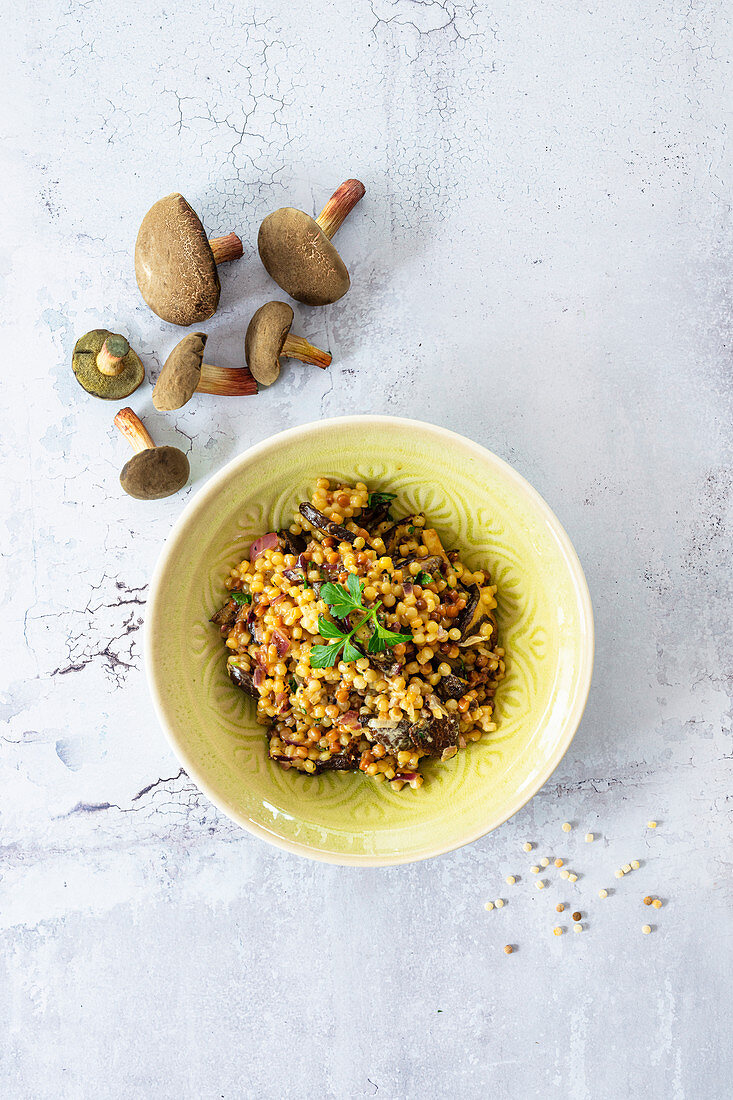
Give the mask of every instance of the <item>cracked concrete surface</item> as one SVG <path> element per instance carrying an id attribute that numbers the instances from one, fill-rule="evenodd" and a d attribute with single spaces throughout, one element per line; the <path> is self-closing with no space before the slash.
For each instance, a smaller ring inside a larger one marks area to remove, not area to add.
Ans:
<path id="1" fill-rule="evenodd" d="M 514 1098 L 728 1097 L 731 1072 L 731 679 L 730 96 L 731 12 L 721 1 L 589 5 L 425 0 L 357 0 L 349 6 L 185 1 L 175 6 L 43 0 L 18 17 L 6 0 L 4 94 L 2 288 L 6 337 L 0 491 L 4 524 L 0 717 L 1 1094 L 10 1098 L 156 1097 L 257 1098 Z M 251 839 L 210 805 L 169 752 L 148 702 L 138 647 L 147 586 L 161 544 L 185 502 L 228 458 L 285 426 L 355 411 L 409 414 L 469 434 L 514 464 L 553 505 L 577 547 L 591 586 L 597 625 L 597 672 L 581 730 L 551 781 L 513 821 L 472 847 L 421 866 L 361 872 L 308 864 Z M 256 231 L 263 214 L 285 203 L 316 212 L 344 177 L 363 178 L 368 193 L 337 238 L 353 280 L 348 297 L 321 311 L 295 305 L 297 331 L 334 354 L 327 373 L 286 362 L 278 383 L 254 399 L 199 398 L 171 417 L 153 410 L 148 383 L 131 398 L 157 442 L 180 445 L 191 457 L 192 481 L 176 498 L 149 504 L 125 498 L 116 480 L 127 455 L 108 406 L 81 392 L 68 365 L 76 336 L 100 325 L 127 332 L 153 380 L 180 333 L 148 312 L 133 283 L 132 248 L 140 217 L 158 196 L 181 189 L 213 235 L 239 231 L 245 258 L 222 269 L 221 309 L 204 327 L 217 364 L 241 364 L 247 318 L 276 291 L 256 258 Z M 523 840 L 575 867 L 577 885 L 532 890 Z M 585 913 L 584 935 L 552 937 L 558 899 Z M 646 892 L 664 899 L 651 936 L 641 936 Z M 636 857 L 642 868 L 617 882 L 614 868 Z M 501 895 L 506 907 L 488 914 L 482 904 Z"/>

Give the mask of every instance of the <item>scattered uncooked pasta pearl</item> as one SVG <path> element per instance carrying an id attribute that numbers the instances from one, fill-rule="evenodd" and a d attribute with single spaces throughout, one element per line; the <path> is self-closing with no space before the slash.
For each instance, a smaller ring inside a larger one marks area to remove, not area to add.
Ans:
<path id="1" fill-rule="evenodd" d="M 565 862 L 560 858 L 556 858 L 554 861 L 554 865 L 556 868 L 560 868 L 563 866 L 563 862 Z"/>
<path id="2" fill-rule="evenodd" d="M 533 848 L 533 847 L 532 843 L 528 842 L 525 842 L 523 846 L 523 850 L 526 852 L 530 852 Z"/>
<path id="3" fill-rule="evenodd" d="M 564 822 L 562 826 L 562 830 L 565 832 L 570 832 L 572 828 L 572 824 L 568 822 Z"/>
<path id="4" fill-rule="evenodd" d="M 505 944 L 504 950 L 505 954 L 509 955 L 509 954 L 513 953 L 513 949 L 512 945 L 507 944 L 506 946 Z"/>
<path id="5" fill-rule="evenodd" d="M 581 915 L 580 911 L 577 911 L 572 914 L 572 918 L 574 922 L 580 922 L 582 918 L 582 913 Z"/>
<path id="6" fill-rule="evenodd" d="M 648 906 L 653 904 L 652 903 L 652 898 L 649 896 L 647 896 L 643 898 L 643 904 Z"/>
<path id="7" fill-rule="evenodd" d="M 585 841 L 589 843 L 594 841 L 594 834 L 592 833 L 587 833 L 585 836 Z"/>
<path id="8" fill-rule="evenodd" d="M 630 865 L 632 869 L 636 870 L 640 868 L 640 862 L 637 860 L 633 860 Z"/>
<path id="9" fill-rule="evenodd" d="M 507 884 L 512 885 L 516 884 L 516 878 L 512 875 L 508 875 L 505 880 Z"/>
<path id="10" fill-rule="evenodd" d="M 536 889 L 541 890 L 545 888 L 545 882 L 541 879 L 536 882 Z"/>
<path id="11" fill-rule="evenodd" d="M 626 874 L 630 873 L 632 869 L 631 865 L 628 863 L 622 866 L 623 873 Z"/>
<path id="12" fill-rule="evenodd" d="M 622 869 L 618 869 L 615 873 L 615 877 L 620 879 L 620 878 L 624 877 L 624 872 Z"/>
<path id="13" fill-rule="evenodd" d="M 649 829 L 656 829 L 658 824 L 656 821 L 650 820 L 647 824 Z"/>
<path id="14" fill-rule="evenodd" d="M 530 869 L 532 874 L 539 874 L 540 872 L 540 867 L 538 866 L 532 866 Z"/>
<path id="15" fill-rule="evenodd" d="M 654 908 L 658 909 L 662 907 L 662 901 L 657 898 L 652 901 L 652 904 Z"/>
<path id="16" fill-rule="evenodd" d="M 646 924 L 642 926 L 642 932 L 645 934 L 650 934 L 652 930 L 651 926 L 647 924 Z"/>
<path id="17" fill-rule="evenodd" d="M 605 888 L 600 890 L 598 894 L 599 898 L 604 899 L 608 897 L 608 892 Z"/>
<path id="18" fill-rule="evenodd" d="M 563 869 L 560 873 L 560 877 L 565 880 L 569 879 L 569 872 L 567 869 Z"/>
<path id="19" fill-rule="evenodd" d="M 504 900 L 500 898 L 495 900 L 494 904 L 497 909 L 503 908 L 504 904 Z"/>
<path id="20" fill-rule="evenodd" d="M 547 857 L 543 857 L 540 861 L 540 866 L 545 867 L 549 866 L 550 862 L 549 858 Z"/>
<path id="21" fill-rule="evenodd" d="M 559 936 L 563 934 L 563 928 L 559 926 L 555 926 L 553 930 L 553 934 L 556 936 Z"/>
<path id="22" fill-rule="evenodd" d="M 577 933 L 581 932 L 584 930 L 584 926 L 580 923 L 574 923 L 573 927 L 573 931 Z"/>
<path id="23" fill-rule="evenodd" d="M 568 878 L 569 881 L 573 883 L 576 882 L 578 877 L 577 874 L 571 873 L 569 873 Z"/>
<path id="24" fill-rule="evenodd" d="M 494 903 L 490 901 L 488 901 L 487 903 L 486 901 L 484 908 L 488 911 L 490 911 L 494 909 Z"/>
<path id="25" fill-rule="evenodd" d="M 556 906 L 556 911 L 559 913 L 563 912 L 565 907 L 563 903 L 558 903 Z"/>

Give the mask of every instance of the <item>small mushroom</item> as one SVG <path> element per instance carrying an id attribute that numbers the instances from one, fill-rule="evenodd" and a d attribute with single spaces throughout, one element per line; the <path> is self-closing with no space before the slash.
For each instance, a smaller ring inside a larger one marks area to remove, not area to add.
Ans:
<path id="1" fill-rule="evenodd" d="M 166 321 L 183 326 L 199 323 L 211 317 L 218 307 L 220 292 L 217 264 L 237 259 L 243 255 L 241 239 L 234 233 L 209 240 L 200 219 L 181 194 L 173 193 L 156 202 L 145 215 L 139 230 L 135 247 L 135 275 L 143 298 L 153 312 Z"/>
<path id="2" fill-rule="evenodd" d="M 194 332 L 184 337 L 169 354 L 158 378 L 152 396 L 154 406 L 161 411 L 171 411 L 183 407 L 196 392 L 226 396 L 238 396 L 253 395 L 257 394 L 257 383 L 247 367 L 222 368 L 203 362 L 204 350 L 208 337 L 203 332 Z"/>
<path id="3" fill-rule="evenodd" d="M 130 347 L 125 337 L 103 329 L 96 329 L 85 334 L 78 339 L 75 345 L 72 358 L 72 369 L 80 385 L 91 394 L 104 399 L 119 400 L 126 398 L 140 385 L 144 377 L 144 368 L 138 356 Z"/>
<path id="4" fill-rule="evenodd" d="M 325 369 L 331 362 L 331 355 L 315 347 L 303 338 L 291 335 L 290 330 L 294 317 L 292 308 L 284 302 L 272 301 L 260 307 L 255 313 L 249 323 L 245 339 L 245 354 L 247 365 L 258 383 L 268 386 L 280 375 L 280 357 L 293 358 Z"/>
<path id="5" fill-rule="evenodd" d="M 261 224 L 258 236 L 258 248 L 263 264 L 270 275 L 291 297 L 308 305 L 325 305 L 337 301 L 348 291 L 350 284 L 349 274 L 331 239 L 352 209 L 365 193 L 364 185 L 358 180 L 350 179 L 341 184 L 316 219 L 292 207 L 281 208 L 267 216 Z"/>
<path id="6" fill-rule="evenodd" d="M 131 407 L 124 407 L 114 418 L 114 424 L 131 444 L 136 453 L 124 466 L 120 475 L 120 483 L 125 492 L 137 499 L 160 499 L 174 494 L 186 484 L 190 473 L 189 461 L 185 454 L 176 447 L 168 446 L 156 447 L 151 437 Z"/>

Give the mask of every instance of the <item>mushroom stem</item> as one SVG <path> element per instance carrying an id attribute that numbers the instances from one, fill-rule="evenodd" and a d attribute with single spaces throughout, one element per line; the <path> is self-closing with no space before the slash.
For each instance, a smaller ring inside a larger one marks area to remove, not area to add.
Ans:
<path id="1" fill-rule="evenodd" d="M 279 356 L 296 359 L 325 369 L 329 366 L 332 360 L 332 356 L 312 345 L 302 337 L 295 336 L 289 333 L 285 338 Z"/>
<path id="2" fill-rule="evenodd" d="M 155 448 L 154 442 L 144 426 L 133 410 L 129 407 L 125 407 L 118 412 L 114 419 L 114 424 L 131 445 L 136 453 Z"/>
<path id="3" fill-rule="evenodd" d="M 324 234 L 328 239 L 332 238 L 352 209 L 365 194 L 365 187 L 359 180 L 349 179 L 340 185 L 328 201 L 316 220 Z"/>
<path id="4" fill-rule="evenodd" d="M 250 371 L 245 367 L 222 368 L 208 363 L 202 363 L 200 380 L 196 388 L 197 392 L 222 396 L 237 396 L 256 395 L 258 391 L 256 381 Z"/>
<path id="5" fill-rule="evenodd" d="M 209 244 L 211 248 L 215 263 L 218 265 L 224 262 L 232 261 L 240 258 L 243 254 L 243 248 L 241 240 L 236 234 L 232 232 L 225 236 L 216 238 L 209 239 Z"/>
<path id="6" fill-rule="evenodd" d="M 119 375 L 124 369 L 124 360 L 130 350 L 129 343 L 123 336 L 111 335 L 106 338 L 96 358 L 96 365 L 101 374 L 113 377 Z"/>

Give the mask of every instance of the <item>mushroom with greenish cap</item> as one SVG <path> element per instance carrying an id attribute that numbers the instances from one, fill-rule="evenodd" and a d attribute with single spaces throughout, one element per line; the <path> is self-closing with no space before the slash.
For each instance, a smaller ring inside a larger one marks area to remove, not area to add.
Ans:
<path id="1" fill-rule="evenodd" d="M 352 209 L 365 193 L 364 185 L 358 180 L 350 179 L 341 184 L 316 220 L 300 210 L 289 207 L 279 209 L 267 216 L 261 224 L 258 236 L 258 247 L 261 259 L 270 276 L 293 298 L 308 305 L 325 305 L 337 301 L 348 291 L 350 284 L 349 274 L 331 239 Z"/>
<path id="2" fill-rule="evenodd" d="M 203 332 L 195 332 L 184 337 L 170 353 L 161 371 L 152 394 L 153 405 L 160 411 L 171 411 L 183 407 L 196 392 L 226 396 L 256 395 L 257 383 L 247 367 L 222 368 L 203 362 L 204 350 L 208 336 Z"/>
<path id="3" fill-rule="evenodd" d="M 286 302 L 272 301 L 260 307 L 255 313 L 249 323 L 245 339 L 245 354 L 247 365 L 257 382 L 269 387 L 280 375 L 280 357 L 293 358 L 325 369 L 331 363 L 332 357 L 309 343 L 305 339 L 289 334 L 294 317 L 293 310 Z"/>
<path id="4" fill-rule="evenodd" d="M 160 499 L 174 494 L 186 484 L 190 473 L 189 461 L 185 454 L 176 447 L 168 446 L 156 447 L 145 427 L 131 408 L 125 406 L 114 418 L 115 425 L 133 447 L 136 453 L 124 466 L 120 475 L 120 484 L 127 494 L 138 499 Z"/>
<path id="5" fill-rule="evenodd" d="M 96 329 L 85 334 L 76 341 L 72 358 L 72 367 L 77 380 L 85 390 L 96 397 L 112 400 L 120 400 L 127 397 L 138 388 L 144 378 L 144 368 L 138 356 L 130 347 L 125 337 L 103 329 Z"/>
<path id="6" fill-rule="evenodd" d="M 181 194 L 173 193 L 156 202 L 146 214 L 140 226 L 135 247 L 135 274 L 141 294 L 151 310 L 164 320 L 183 327 L 211 318 L 218 306 L 221 289 L 216 264 L 240 258 L 244 252 L 240 238 L 234 233 L 209 240 L 200 219 Z"/>

